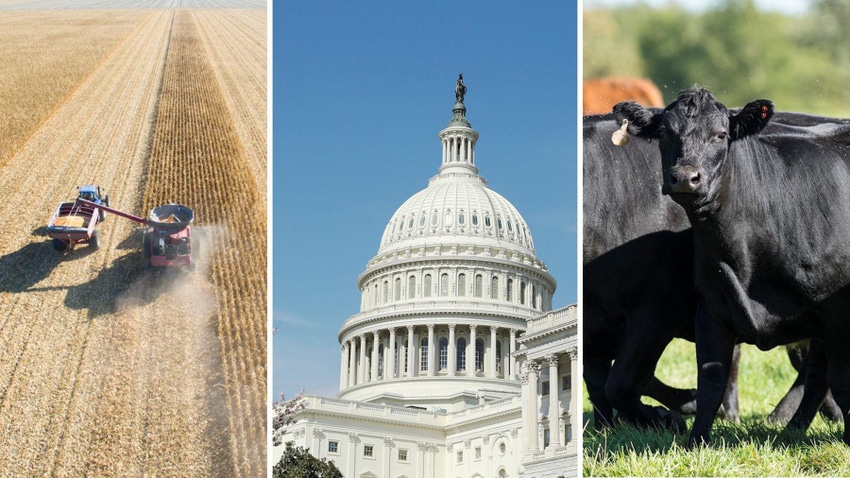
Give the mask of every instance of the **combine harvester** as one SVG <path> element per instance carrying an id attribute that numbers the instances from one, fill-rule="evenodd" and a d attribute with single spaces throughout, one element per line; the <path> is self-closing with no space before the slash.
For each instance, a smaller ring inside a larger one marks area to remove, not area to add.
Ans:
<path id="1" fill-rule="evenodd" d="M 191 208 L 177 204 L 167 204 L 152 208 L 149 220 L 83 198 L 79 196 L 74 203 L 62 203 L 48 226 L 48 232 L 54 239 L 54 247 L 62 251 L 77 243 L 87 242 L 97 248 L 97 232 L 95 228 L 104 211 L 144 224 L 147 228 L 143 234 L 143 254 L 151 267 L 161 268 L 178 266 L 185 267 L 194 267 L 192 256 L 193 249 L 197 249 L 197 242 L 192 238 L 191 227 L 195 215 Z M 59 249 L 56 240 L 62 241 L 63 247 Z"/>

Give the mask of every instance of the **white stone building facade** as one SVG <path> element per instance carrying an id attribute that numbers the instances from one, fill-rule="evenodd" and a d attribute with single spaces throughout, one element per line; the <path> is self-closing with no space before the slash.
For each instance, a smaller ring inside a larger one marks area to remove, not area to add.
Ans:
<path id="1" fill-rule="evenodd" d="M 283 440 L 308 448 L 313 455 L 334 461 L 345 477 L 539 477 L 578 476 L 578 400 L 577 338 L 575 306 L 551 312 L 552 296 L 557 284 L 535 252 L 532 237 L 524 219 L 510 202 L 487 187 L 476 166 L 475 145 L 479 136 L 466 119 L 466 108 L 459 94 L 449 125 L 438 134 L 442 143 L 441 166 L 426 188 L 404 202 L 387 224 L 378 252 L 358 279 L 361 295 L 360 312 L 349 317 L 340 328 L 340 391 L 336 398 L 307 397 L 307 406 L 286 429 Z M 551 375 L 557 384 L 547 389 L 543 385 Z M 275 450 L 276 461 L 282 451 Z"/>

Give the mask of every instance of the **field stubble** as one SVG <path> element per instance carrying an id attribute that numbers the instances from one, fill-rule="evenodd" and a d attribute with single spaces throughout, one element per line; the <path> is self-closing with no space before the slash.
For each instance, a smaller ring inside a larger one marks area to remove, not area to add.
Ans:
<path id="1" fill-rule="evenodd" d="M 251 178 L 234 178 L 244 211 L 218 211 L 222 195 L 232 194 L 187 173 L 187 183 L 173 184 L 184 170 L 170 170 L 154 184 L 168 187 L 151 196 L 148 163 L 156 160 L 152 143 L 159 134 L 166 66 L 181 28 L 191 28 L 191 14 L 186 26 L 175 11 L 143 10 L 110 12 L 92 11 L 10 13 L 0 17 L 0 26 L 19 22 L 16 32 L 0 27 L 0 39 L 39 33 L 42 24 L 50 41 L 33 43 L 30 53 L 55 47 L 56 54 L 35 55 L 38 64 L 8 63 L 4 66 L 26 69 L 31 88 L 21 88 L 19 82 L 0 82 L 0 98 L 11 97 L 28 115 L 9 116 L 11 124 L 0 148 L 0 218 L 25 234 L 10 234 L 0 245 L 0 389 L 0 476 L 255 476 L 264 463 L 265 342 L 265 300 L 265 210 Z M 89 183 L 105 185 L 116 208 L 144 215 L 151 205 L 178 199 L 195 208 L 200 220 L 194 231 L 202 240 L 200 268 L 194 274 L 150 275 L 141 256 L 137 224 L 110 215 L 101 227 L 101 247 L 97 252 L 83 245 L 60 257 L 44 235 L 44 225 L 56 204 L 74 194 L 76 185 Z M 256 256 L 249 261 L 218 258 L 213 243 L 233 249 L 247 247 L 238 236 L 210 226 L 219 224 L 229 230 L 245 226 L 228 215 L 246 212 L 251 223 L 245 227 L 263 246 L 254 255 L 231 250 L 229 256 Z M 238 135 L 232 134 L 224 140 L 206 136 L 203 148 L 239 151 Z M 237 162 L 218 167 L 250 172 L 237 153 Z M 99 35 L 92 48 L 82 46 L 79 39 Z M 211 161 L 209 154 L 187 153 L 199 161 Z M 65 74 L 66 78 L 57 83 L 42 77 Z M 192 84 L 174 95 L 193 95 Z M 244 283 L 232 276 L 238 273 L 253 277 Z M 15 108 L 3 101 L 1 114 Z M 230 177 L 232 172 L 220 169 L 215 175 Z M 174 191 L 194 191 L 182 199 Z"/>

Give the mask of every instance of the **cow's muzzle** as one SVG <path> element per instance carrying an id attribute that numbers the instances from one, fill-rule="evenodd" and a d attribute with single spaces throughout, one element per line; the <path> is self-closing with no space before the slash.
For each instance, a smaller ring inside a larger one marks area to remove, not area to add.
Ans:
<path id="1" fill-rule="evenodd" d="M 677 166 L 671 169 L 669 180 L 669 189 L 671 193 L 681 193 L 692 194 L 696 193 L 704 178 L 704 174 L 699 168 L 692 166 Z"/>

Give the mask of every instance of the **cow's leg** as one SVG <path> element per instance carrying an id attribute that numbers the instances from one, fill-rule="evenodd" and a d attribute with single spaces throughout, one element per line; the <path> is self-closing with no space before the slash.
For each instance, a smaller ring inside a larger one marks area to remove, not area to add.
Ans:
<path id="1" fill-rule="evenodd" d="M 815 416 L 828 391 L 826 354 L 823 343 L 818 339 L 813 338 L 810 342 L 809 350 L 806 359 L 807 364 L 803 396 L 797 409 L 786 427 L 803 430 L 808 428 Z"/>
<path id="2" fill-rule="evenodd" d="M 690 415 L 696 413 L 696 398 L 697 394 L 696 389 L 681 389 L 670 386 L 660 381 L 657 377 L 653 376 L 649 381 L 643 391 L 643 395 L 651 397 L 661 403 L 668 408 L 682 414 Z"/>
<path id="3" fill-rule="evenodd" d="M 684 431 L 684 420 L 677 414 L 669 412 L 661 407 L 651 407 L 641 403 L 641 396 L 646 386 L 653 377 L 655 368 L 662 353 L 673 337 L 670 329 L 655 323 L 648 314 L 636 313 L 628 322 L 624 336 L 607 381 L 605 389 L 609 401 L 614 408 L 618 410 L 620 417 L 639 426 L 657 426 Z"/>
<path id="4" fill-rule="evenodd" d="M 583 376 L 590 401 L 593 405 L 594 417 L 594 428 L 599 429 L 613 425 L 613 408 L 608 401 L 604 389 L 624 328 L 623 321 L 608 316 L 586 292 L 583 318 L 584 327 L 583 340 Z"/>
<path id="5" fill-rule="evenodd" d="M 723 417 L 728 420 L 738 424 L 740 421 L 738 395 L 738 375 L 740 356 L 740 346 L 736 344 L 733 349 L 733 353 L 729 376 L 723 400 Z"/>
<path id="6" fill-rule="evenodd" d="M 787 423 L 798 408 L 803 395 L 805 379 L 805 372 L 806 364 L 803 351 L 800 346 L 789 346 L 786 347 L 786 352 L 793 367 L 797 370 L 798 374 L 790 389 L 780 401 L 768 418 L 769 423 Z"/>
<path id="7" fill-rule="evenodd" d="M 613 424 L 613 408 L 608 401 L 605 392 L 605 386 L 611 367 L 611 360 L 586 360 L 583 366 L 583 375 L 589 397 L 593 407 L 594 415 L 594 428 L 598 430 L 604 427 L 611 427 Z"/>
<path id="8" fill-rule="evenodd" d="M 792 365 L 798 374 L 789 390 L 781 400 L 768 418 L 769 423 L 787 424 L 798 408 L 803 396 L 807 365 L 806 356 L 808 345 L 795 344 L 787 346 L 787 354 Z M 819 411 L 824 418 L 831 421 L 842 421 L 842 412 L 833 398 L 832 394 L 828 391 L 824 400 L 820 406 Z"/>
<path id="9" fill-rule="evenodd" d="M 688 442 L 688 446 L 710 443 L 710 431 L 716 414 L 723 401 L 731 368 L 736 338 L 733 332 L 723 323 L 712 318 L 701 302 L 697 309 L 695 322 L 696 336 L 696 346 L 698 370 L 698 403 L 696 417 Z"/>
<path id="10" fill-rule="evenodd" d="M 838 332 L 828 333 L 824 346 L 828 355 L 829 361 L 827 375 L 828 384 L 837 405 L 841 411 L 844 422 L 843 442 L 850 446 L 850 351 L 847 347 L 846 339 L 850 333 L 845 327 Z"/>

